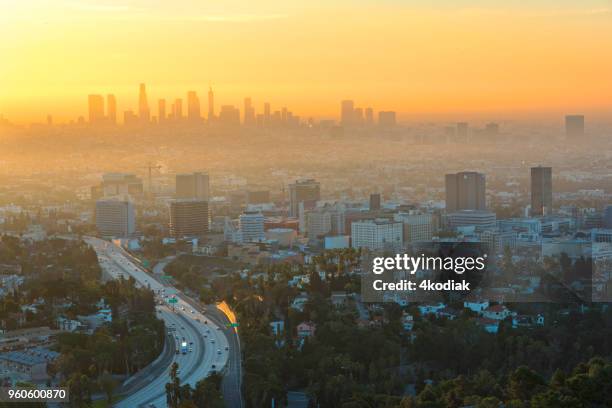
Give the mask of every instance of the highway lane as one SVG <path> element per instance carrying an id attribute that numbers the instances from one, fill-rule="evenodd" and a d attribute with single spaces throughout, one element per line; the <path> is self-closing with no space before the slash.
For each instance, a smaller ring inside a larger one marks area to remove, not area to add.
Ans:
<path id="1" fill-rule="evenodd" d="M 222 328 L 200 311 L 184 300 L 178 291 L 159 282 L 139 267 L 130 256 L 121 249 L 108 242 L 95 238 L 87 238 L 87 242 L 96 250 L 102 267 L 109 276 L 115 279 L 133 277 L 138 286 L 147 287 L 157 294 L 157 299 L 166 301 L 162 304 L 157 306 L 158 316 L 166 322 L 166 327 L 177 329 L 172 334 L 178 336 L 178 343 L 184 338 L 188 343 L 192 343 L 193 351 L 186 354 L 175 354 L 169 362 L 165 361 L 164 370 L 149 368 L 152 373 L 139 380 L 141 388 L 130 384 L 129 388 L 138 389 L 116 405 L 121 408 L 147 406 L 166 407 L 165 385 L 169 380 L 170 367 L 174 361 L 179 364 L 181 384 L 188 383 L 193 386 L 201 379 L 205 378 L 213 370 L 222 370 L 227 363 L 230 352 L 228 340 Z M 177 304 L 172 305 L 166 302 L 177 294 Z M 164 292 L 168 297 L 164 299 Z"/>

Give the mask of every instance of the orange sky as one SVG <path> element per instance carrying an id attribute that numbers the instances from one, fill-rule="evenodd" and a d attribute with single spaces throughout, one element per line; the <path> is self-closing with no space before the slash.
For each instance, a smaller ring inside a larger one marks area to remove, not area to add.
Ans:
<path id="1" fill-rule="evenodd" d="M 86 96 L 90 93 L 115 93 L 120 111 L 135 107 L 139 82 L 147 83 L 151 106 L 157 98 L 185 97 L 187 90 L 196 90 L 204 103 L 209 82 L 214 85 L 218 104 L 241 104 L 243 96 L 251 96 L 258 111 L 265 100 L 277 108 L 284 104 L 299 115 L 337 117 L 340 99 L 353 98 L 358 106 L 372 106 L 376 110 L 397 110 L 402 118 L 423 117 L 455 117 L 463 113 L 512 116 L 516 114 L 550 112 L 612 113 L 612 6 L 610 1 L 534 1 L 535 6 L 521 6 L 519 1 L 439 0 L 437 8 L 429 8 L 430 1 L 393 0 L 311 1 L 305 2 L 230 0 L 226 2 L 139 0 L 126 1 L 36 0 L 15 2 L 0 0 L 0 114 L 14 121 L 42 120 L 50 112 L 58 122 L 86 114 Z"/>

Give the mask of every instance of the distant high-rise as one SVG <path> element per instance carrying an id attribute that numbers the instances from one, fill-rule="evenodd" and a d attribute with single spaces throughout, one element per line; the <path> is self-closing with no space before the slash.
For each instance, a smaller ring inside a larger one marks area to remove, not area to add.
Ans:
<path id="1" fill-rule="evenodd" d="M 165 121 L 166 119 L 166 100 L 164 99 L 159 99 L 158 102 L 158 122 L 161 123 Z"/>
<path id="2" fill-rule="evenodd" d="M 173 105 L 172 115 L 174 120 L 180 120 L 183 118 L 182 107 L 182 99 L 178 98 L 179 99 L 176 99 Z"/>
<path id="3" fill-rule="evenodd" d="M 105 118 L 104 111 L 104 99 L 102 95 L 88 95 L 88 116 L 90 124 L 98 124 L 103 122 Z"/>
<path id="4" fill-rule="evenodd" d="M 206 234 L 209 230 L 209 208 L 208 201 L 193 199 L 182 199 L 171 202 L 170 207 L 170 218 L 169 225 L 171 235 L 176 238 L 191 237 L 196 237 Z"/>
<path id="5" fill-rule="evenodd" d="M 487 123 L 485 127 L 485 132 L 488 137 L 493 137 L 498 135 L 499 133 L 499 124 L 495 123 Z"/>
<path id="6" fill-rule="evenodd" d="M 222 105 L 219 115 L 219 123 L 226 125 L 240 125 L 240 110 L 231 105 Z"/>
<path id="7" fill-rule="evenodd" d="M 214 94 L 212 88 L 213 87 L 209 87 L 208 96 L 208 121 L 210 122 L 215 119 L 214 118 L 215 115 L 214 110 Z"/>
<path id="8" fill-rule="evenodd" d="M 268 126 L 270 125 L 271 117 L 271 108 L 270 103 L 266 102 L 264 105 L 264 125 Z"/>
<path id="9" fill-rule="evenodd" d="M 95 217 L 97 230 L 101 236 L 110 237 L 128 237 L 135 232 L 135 211 L 132 203 L 124 200 L 105 199 L 96 201 Z"/>
<path id="10" fill-rule="evenodd" d="M 354 102 L 351 100 L 343 100 L 341 103 L 341 124 L 344 126 L 348 126 L 353 125 L 354 121 Z"/>
<path id="11" fill-rule="evenodd" d="M 289 215 L 293 217 L 299 217 L 299 207 L 300 203 L 307 203 L 307 206 L 313 206 L 312 204 L 320 200 L 320 183 L 314 180 L 310 179 L 309 180 L 299 181 L 289 185 L 290 201 Z"/>
<path id="12" fill-rule="evenodd" d="M 255 123 L 255 111 L 252 105 L 252 102 L 250 97 L 248 97 L 244 99 L 244 118 L 243 123 L 246 125 L 254 125 Z"/>
<path id="13" fill-rule="evenodd" d="M 585 128 L 585 119 L 583 115 L 566 115 L 565 118 L 565 128 L 566 136 L 573 138 L 584 136 Z"/>
<path id="14" fill-rule="evenodd" d="M 612 229 L 612 205 L 607 205 L 604 210 L 603 213 L 603 222 L 604 228 L 608 229 Z"/>
<path id="15" fill-rule="evenodd" d="M 189 91 L 187 95 L 187 115 L 189 120 L 193 122 L 197 122 L 201 119 L 200 106 L 200 102 L 196 92 L 194 91 Z"/>
<path id="16" fill-rule="evenodd" d="M 198 172 L 190 174 L 176 174 L 176 198 L 181 199 L 192 199 L 209 200 L 209 175 L 205 173 Z"/>
<path id="17" fill-rule="evenodd" d="M 381 206 L 381 195 L 378 193 L 374 194 L 370 194 L 369 205 L 369 210 L 372 211 L 376 211 L 380 210 Z"/>
<path id="18" fill-rule="evenodd" d="M 531 214 L 534 216 L 540 216 L 550 214 L 552 207 L 552 171 L 551 167 L 533 167 L 531 170 Z"/>
<path id="19" fill-rule="evenodd" d="M 145 84 L 141 82 L 139 89 L 139 119 L 143 122 L 149 123 L 150 119 L 150 112 L 147 97 Z"/>
<path id="20" fill-rule="evenodd" d="M 245 212 L 239 216 L 239 225 L 241 236 L 242 242 L 256 242 L 261 241 L 265 239 L 264 226 L 265 217 L 259 212 Z"/>
<path id="21" fill-rule="evenodd" d="M 365 109 L 365 118 L 366 124 L 371 125 L 372 125 L 374 121 L 373 114 L 373 109 L 369 107 Z"/>
<path id="22" fill-rule="evenodd" d="M 455 174 L 447 174 L 445 177 L 446 199 L 446 212 L 452 212 L 462 210 L 486 210 L 485 181 L 485 174 L 474 172 L 460 172 Z"/>
<path id="23" fill-rule="evenodd" d="M 117 122 L 116 100 L 115 96 L 111 94 L 107 94 L 107 118 L 108 122 L 112 124 L 116 124 Z"/>
<path id="24" fill-rule="evenodd" d="M 393 111 L 380 111 L 378 115 L 378 123 L 380 127 L 387 128 L 394 127 L 396 124 L 396 113 Z"/>

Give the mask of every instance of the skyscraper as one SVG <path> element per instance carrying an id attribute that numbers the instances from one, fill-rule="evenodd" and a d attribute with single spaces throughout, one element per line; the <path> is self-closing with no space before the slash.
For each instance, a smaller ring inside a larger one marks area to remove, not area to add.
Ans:
<path id="1" fill-rule="evenodd" d="M 108 93 L 107 98 L 107 118 L 108 122 L 112 124 L 116 124 L 117 120 L 116 103 L 116 99 L 114 95 Z"/>
<path id="2" fill-rule="evenodd" d="M 573 138 L 584 136 L 585 126 L 585 119 L 583 115 L 566 115 L 565 118 L 565 128 L 566 136 Z"/>
<path id="3" fill-rule="evenodd" d="M 103 122 L 105 118 L 104 115 L 104 99 L 102 95 L 88 95 L 88 116 L 90 124 L 98 124 Z"/>
<path id="4" fill-rule="evenodd" d="M 460 172 L 455 174 L 448 174 L 445 176 L 446 198 L 446 212 L 452 212 L 462 210 L 486 210 L 485 185 L 485 174 L 474 172 Z"/>
<path id="5" fill-rule="evenodd" d="M 369 107 L 365 109 L 365 120 L 367 125 L 372 125 L 374 121 L 373 116 L 373 109 L 370 107 Z"/>
<path id="6" fill-rule="evenodd" d="M 290 201 L 289 215 L 293 217 L 299 217 L 299 209 L 300 203 L 306 203 L 305 207 L 314 207 L 314 203 L 320 200 L 320 183 L 310 178 L 309 180 L 299 181 L 289 185 Z"/>
<path id="7" fill-rule="evenodd" d="M 159 99 L 158 102 L 158 122 L 161 123 L 165 121 L 166 119 L 166 100 L 164 99 Z"/>
<path id="8" fill-rule="evenodd" d="M 549 214 L 552 209 L 552 171 L 551 167 L 539 167 L 531 167 L 531 214 L 535 216 L 540 216 Z"/>
<path id="9" fill-rule="evenodd" d="M 243 123 L 246 125 L 254 125 L 255 123 L 255 113 L 254 109 L 252 105 L 252 102 L 250 97 L 248 97 L 244 99 L 244 118 Z"/>
<path id="10" fill-rule="evenodd" d="M 344 126 L 348 126 L 353 125 L 354 121 L 354 102 L 351 100 L 343 100 L 341 103 L 341 124 Z"/>
<path id="11" fill-rule="evenodd" d="M 212 88 L 213 87 L 209 87 L 208 96 L 208 121 L 210 122 L 215 119 L 214 118 L 215 114 L 214 113 L 214 94 Z"/>
<path id="12" fill-rule="evenodd" d="M 182 99 L 178 98 L 179 99 L 176 99 L 173 105 L 173 109 L 172 116 L 173 114 L 173 119 L 177 121 L 182 119 L 183 118 L 182 107 Z"/>
<path id="13" fill-rule="evenodd" d="M 143 122 L 148 123 L 150 120 L 150 112 L 147 97 L 145 84 L 141 82 L 139 89 L 139 119 Z"/>
<path id="14" fill-rule="evenodd" d="M 271 110 L 270 103 L 266 102 L 264 105 L 264 124 L 265 126 L 269 126 L 270 125 L 271 115 Z"/>
<path id="15" fill-rule="evenodd" d="M 197 122 L 201 119 L 200 106 L 200 102 L 196 92 L 194 91 L 189 91 L 187 95 L 187 112 L 188 120 L 192 122 Z"/>
<path id="16" fill-rule="evenodd" d="M 205 173 L 197 172 L 190 174 L 176 174 L 176 198 L 181 199 L 192 199 L 209 200 L 209 175 Z"/>

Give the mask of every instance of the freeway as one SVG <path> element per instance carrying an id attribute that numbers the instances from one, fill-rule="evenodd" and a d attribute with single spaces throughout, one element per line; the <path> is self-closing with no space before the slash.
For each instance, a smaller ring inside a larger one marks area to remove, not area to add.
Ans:
<path id="1" fill-rule="evenodd" d="M 179 348 L 163 352 L 162 356 L 141 372 L 127 380 L 121 388 L 128 391 L 128 396 L 114 406 L 119 408 L 136 407 L 166 407 L 165 385 L 169 380 L 170 367 L 174 361 L 179 364 L 181 384 L 194 385 L 213 371 L 221 371 L 226 369 L 232 346 L 223 328 L 216 317 L 212 318 L 189 302 L 176 289 L 164 285 L 148 274 L 122 249 L 104 240 L 88 237 L 86 240 L 96 251 L 101 266 L 108 277 L 115 279 L 133 277 L 137 285 L 151 289 L 156 295 L 158 317 L 164 320 L 168 331 L 168 346 L 176 347 L 185 342 L 187 351 L 184 355 Z M 168 299 L 176 298 L 176 303 L 169 303 Z"/>

